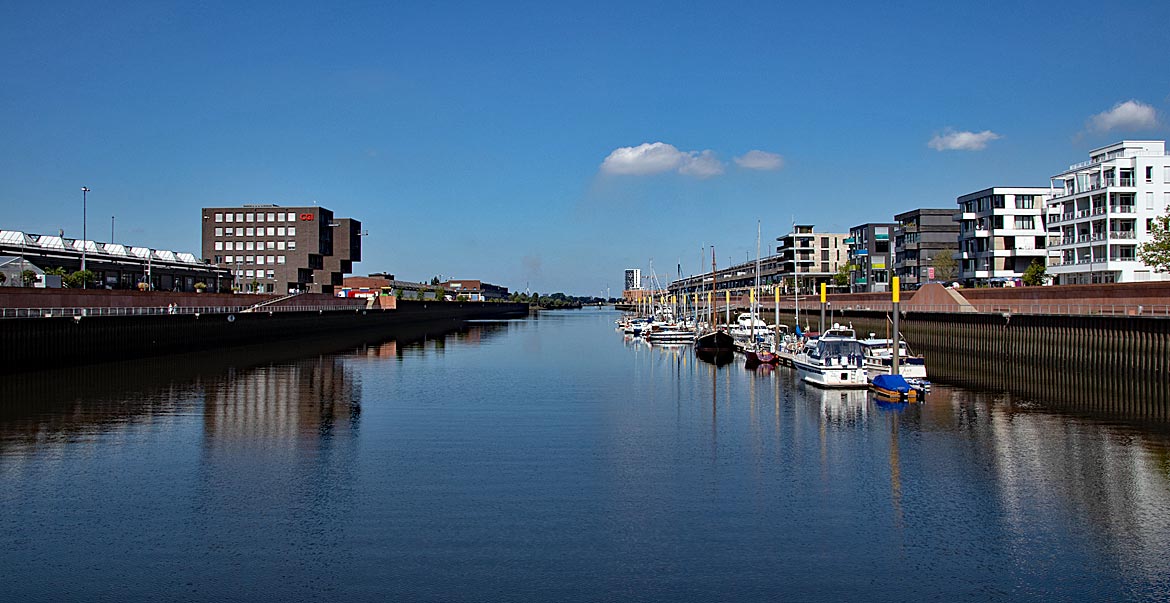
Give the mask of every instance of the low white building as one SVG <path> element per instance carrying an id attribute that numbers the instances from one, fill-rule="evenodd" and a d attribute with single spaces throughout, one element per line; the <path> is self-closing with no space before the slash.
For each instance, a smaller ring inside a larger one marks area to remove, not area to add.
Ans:
<path id="1" fill-rule="evenodd" d="M 1137 249 L 1140 244 L 1151 240 L 1150 230 L 1154 219 L 1170 207 L 1170 158 L 1166 154 L 1164 141 L 1123 141 L 1090 151 L 1089 161 L 1074 165 L 1053 177 L 1048 220 L 1052 248 L 1058 253 L 1048 268 L 1057 284 L 1129 282 L 1170 279 L 1170 275 L 1157 273 L 1137 257 Z"/>
<path id="2" fill-rule="evenodd" d="M 966 286 L 993 284 L 1012 284 L 1023 276 L 1029 265 L 1038 260 L 1046 265 L 1048 257 L 1048 239 L 1044 217 L 1045 206 L 1050 192 L 1049 188 L 1033 187 L 993 187 L 961 196 L 957 200 L 960 212 L 954 217 L 959 223 L 958 280 Z"/>

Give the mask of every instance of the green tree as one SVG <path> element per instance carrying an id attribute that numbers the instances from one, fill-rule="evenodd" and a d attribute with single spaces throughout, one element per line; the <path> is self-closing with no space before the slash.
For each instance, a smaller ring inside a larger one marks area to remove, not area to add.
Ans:
<path id="1" fill-rule="evenodd" d="M 836 287 L 844 288 L 849 286 L 850 282 L 849 264 L 842 264 L 839 270 L 832 278 L 833 285 Z"/>
<path id="2" fill-rule="evenodd" d="M 34 285 L 37 279 L 37 274 L 32 270 L 25 269 L 21 274 L 23 286 L 30 287 Z"/>
<path id="3" fill-rule="evenodd" d="M 7 281 L 7 277 L 4 273 L 0 272 L 0 285 L 1 285 Z"/>
<path id="4" fill-rule="evenodd" d="M 94 272 L 87 270 L 79 270 L 64 277 L 63 281 L 66 286 L 70 288 L 81 288 L 88 283 L 92 283 L 95 279 L 96 276 Z"/>
<path id="5" fill-rule="evenodd" d="M 1163 214 L 1151 220 L 1149 232 L 1151 240 L 1139 245 L 1137 252 L 1138 258 L 1157 272 L 1170 272 L 1170 208 Z"/>
<path id="6" fill-rule="evenodd" d="M 44 271 L 44 274 L 49 275 L 54 275 L 64 277 L 68 275 L 68 273 L 65 268 L 61 267 L 54 267 Z"/>
<path id="7" fill-rule="evenodd" d="M 1028 266 L 1023 275 L 1022 279 L 1024 286 L 1039 286 L 1044 285 L 1048 278 L 1045 264 L 1037 258 Z"/>
<path id="8" fill-rule="evenodd" d="M 430 284 L 433 285 L 437 285 L 441 282 L 440 281 L 438 276 L 435 276 L 431 279 Z"/>
<path id="9" fill-rule="evenodd" d="M 941 281 L 950 281 L 954 279 L 957 273 L 957 263 L 950 252 L 944 250 L 937 253 L 933 259 L 931 265 L 934 269 L 934 279 Z"/>

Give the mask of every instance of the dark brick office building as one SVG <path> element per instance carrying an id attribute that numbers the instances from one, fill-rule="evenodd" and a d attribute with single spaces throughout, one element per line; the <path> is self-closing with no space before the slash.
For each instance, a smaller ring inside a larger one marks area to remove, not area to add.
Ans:
<path id="1" fill-rule="evenodd" d="M 345 274 L 352 272 L 352 263 L 361 260 L 361 222 L 350 218 L 334 218 L 333 211 L 317 206 L 287 207 L 267 204 L 202 208 L 202 252 L 205 259 L 232 272 L 235 288 L 245 292 L 284 293 L 299 291 L 331 294 L 342 285 Z"/>

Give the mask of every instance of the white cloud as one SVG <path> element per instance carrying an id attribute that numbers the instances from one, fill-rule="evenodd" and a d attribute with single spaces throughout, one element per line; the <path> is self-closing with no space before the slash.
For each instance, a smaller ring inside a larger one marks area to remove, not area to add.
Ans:
<path id="1" fill-rule="evenodd" d="M 1125 130 L 1129 131 L 1155 128 L 1158 124 L 1155 108 L 1136 100 L 1129 100 L 1117 104 L 1111 109 L 1092 116 L 1089 121 L 1089 129 L 1099 132 L 1106 132 L 1114 130 Z"/>
<path id="2" fill-rule="evenodd" d="M 599 167 L 603 173 L 622 175 L 652 175 L 676 170 L 682 174 L 700 178 L 707 178 L 722 174 L 725 167 L 710 150 L 684 152 L 667 143 L 656 142 L 642 144 L 635 147 L 620 147 L 611 152 Z"/>
<path id="3" fill-rule="evenodd" d="M 644 143 L 635 147 L 620 147 L 611 152 L 605 159 L 601 165 L 601 170 L 607 173 L 625 175 L 645 175 L 661 173 L 675 169 L 682 163 L 683 153 L 672 145 L 660 142 Z"/>
<path id="4" fill-rule="evenodd" d="M 679 173 L 703 179 L 713 177 L 725 173 L 724 164 L 715 157 L 713 151 L 709 150 L 705 150 L 701 152 L 691 152 L 686 154 L 679 169 Z"/>
<path id="5" fill-rule="evenodd" d="M 784 160 L 781 155 L 759 150 L 752 150 L 739 157 L 734 158 L 735 163 L 746 169 L 773 171 L 781 169 L 784 165 Z"/>
<path id="6" fill-rule="evenodd" d="M 985 130 L 981 132 L 961 131 L 956 131 L 948 129 L 942 134 L 934 136 L 928 143 L 929 147 L 939 151 L 959 150 L 970 151 L 984 150 L 989 142 L 1001 138 L 1001 136 L 989 130 Z"/>

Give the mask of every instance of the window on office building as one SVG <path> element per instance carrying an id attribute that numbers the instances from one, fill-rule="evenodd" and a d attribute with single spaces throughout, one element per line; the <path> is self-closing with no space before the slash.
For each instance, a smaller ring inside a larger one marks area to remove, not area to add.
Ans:
<path id="1" fill-rule="evenodd" d="M 221 213 L 216 213 L 215 216 L 215 222 L 223 222 L 223 214 Z M 1167 168 L 1167 173 L 1170 174 L 1170 168 Z"/>
<path id="2" fill-rule="evenodd" d="M 222 251 L 223 249 L 223 242 L 221 241 L 215 241 L 214 246 L 214 250 L 218 251 Z"/>
<path id="3" fill-rule="evenodd" d="M 296 228 L 291 226 L 287 228 L 287 236 L 296 236 Z"/>
<path id="4" fill-rule="evenodd" d="M 1170 166 L 1165 166 L 1164 169 L 1164 183 L 1166 184 L 1170 184 Z"/>
<path id="5" fill-rule="evenodd" d="M 254 264 L 255 258 L 255 256 L 254 256 L 249 255 L 245 257 L 245 263 L 248 264 Z"/>
<path id="6" fill-rule="evenodd" d="M 254 270 L 246 270 L 245 272 L 245 276 L 249 277 L 253 277 L 254 275 Z"/>
<path id="7" fill-rule="evenodd" d="M 1146 210 L 1154 210 L 1154 197 L 1153 192 L 1146 192 Z"/>
<path id="8" fill-rule="evenodd" d="M 277 256 L 277 264 L 278 264 L 282 265 L 286 263 L 286 256 L 282 255 L 278 255 L 280 256 Z"/>
<path id="9" fill-rule="evenodd" d="M 247 213 L 249 214 L 246 214 L 246 222 L 250 222 L 248 223 L 254 222 L 254 218 L 255 218 L 254 214 L 251 213 Z"/>
<path id="10" fill-rule="evenodd" d="M 294 222 L 295 222 L 296 218 L 296 216 L 294 212 L 288 212 L 287 215 L 287 221 Z"/>
<path id="11" fill-rule="evenodd" d="M 224 232 L 226 236 L 234 236 L 234 229 L 229 227 L 224 229 Z"/>
<path id="12" fill-rule="evenodd" d="M 226 222 L 233 222 L 234 220 L 234 214 L 228 213 L 230 214 L 226 214 Z"/>
<path id="13" fill-rule="evenodd" d="M 279 236 L 285 236 L 286 232 L 286 228 L 284 227 L 277 227 L 276 231 L 276 235 Z"/>
<path id="14" fill-rule="evenodd" d="M 269 236 L 274 236 L 275 232 L 275 231 L 274 227 L 266 227 L 266 235 Z"/>
<path id="15" fill-rule="evenodd" d="M 256 249 L 259 250 L 264 250 L 265 248 L 265 242 L 261 241 L 257 241 L 259 242 L 256 242 Z"/>
<path id="16" fill-rule="evenodd" d="M 275 277 L 274 270 L 267 270 L 267 278 L 271 279 Z"/>
<path id="17" fill-rule="evenodd" d="M 215 235 L 215 236 L 220 237 L 218 236 L 223 236 L 223 228 L 219 227 L 218 227 L 214 229 Z"/>
<path id="18" fill-rule="evenodd" d="M 1034 195 L 1015 195 L 1016 209 L 1034 209 Z"/>
<path id="19" fill-rule="evenodd" d="M 255 229 L 251 227 L 247 228 L 246 229 L 246 236 L 254 236 L 254 231 Z"/>
<path id="20" fill-rule="evenodd" d="M 257 213 L 256 216 L 256 221 L 259 222 L 264 222 L 264 214 L 262 213 Z"/>
<path id="21" fill-rule="evenodd" d="M 267 263 L 270 264 L 274 264 L 275 262 L 275 256 L 270 255 L 268 256 L 267 257 Z"/>
<path id="22" fill-rule="evenodd" d="M 274 222 L 275 220 L 275 214 L 273 213 L 268 213 L 267 216 L 267 222 Z"/>
<path id="23" fill-rule="evenodd" d="M 236 241 L 235 244 L 235 249 L 236 251 L 240 251 L 244 250 L 242 241 Z"/>
<path id="24" fill-rule="evenodd" d="M 251 241 L 247 241 L 245 244 L 245 250 L 254 250 L 254 243 Z"/>
<path id="25" fill-rule="evenodd" d="M 236 213 L 235 216 L 235 221 L 238 222 L 244 222 L 243 214 L 241 213 Z"/>
<path id="26" fill-rule="evenodd" d="M 225 256 L 224 261 L 226 263 L 231 263 L 236 260 L 234 260 L 234 256 L 228 255 L 229 256 Z"/>
<path id="27" fill-rule="evenodd" d="M 265 261 L 265 257 L 261 255 L 262 256 L 256 256 L 256 264 L 260 265 L 264 265 Z"/>
<path id="28" fill-rule="evenodd" d="M 1032 229 L 1034 226 L 1034 216 L 1015 216 L 1015 229 Z"/>
<path id="29" fill-rule="evenodd" d="M 1146 166 L 1146 172 L 1145 181 L 1148 183 L 1152 183 L 1153 179 L 1153 166 Z"/>
<path id="30" fill-rule="evenodd" d="M 283 241 L 280 241 L 276 242 L 276 249 L 279 250 L 284 250 L 285 248 L 285 242 Z"/>
<path id="31" fill-rule="evenodd" d="M 295 250 L 296 248 L 296 242 L 294 241 L 288 241 L 287 244 L 287 249 L 290 250 Z"/>

